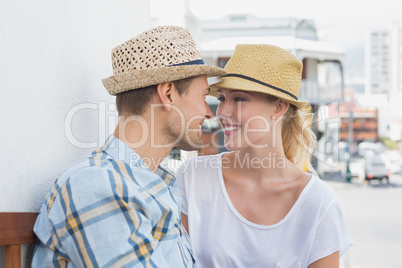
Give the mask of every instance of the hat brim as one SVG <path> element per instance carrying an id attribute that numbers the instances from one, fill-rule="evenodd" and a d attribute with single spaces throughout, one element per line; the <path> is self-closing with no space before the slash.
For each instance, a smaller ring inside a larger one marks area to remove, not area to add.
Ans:
<path id="1" fill-rule="evenodd" d="M 216 66 L 206 65 L 183 65 L 177 66 L 161 67 L 136 71 L 132 72 L 113 75 L 102 80 L 102 82 L 109 94 L 114 95 L 127 91 L 167 82 L 178 80 L 201 75 L 207 75 L 207 77 L 220 76 L 227 74 L 223 69 Z"/>
<path id="2" fill-rule="evenodd" d="M 302 108 L 308 105 L 309 102 L 305 101 L 299 101 L 293 98 L 285 93 L 281 92 L 269 87 L 241 78 L 237 77 L 221 77 L 218 82 L 214 83 L 215 84 L 210 85 L 211 91 L 210 89 L 209 95 L 216 97 L 218 97 L 218 90 L 223 88 L 246 91 L 257 92 L 263 93 L 278 97 L 278 98 L 282 99 L 298 108 Z"/>

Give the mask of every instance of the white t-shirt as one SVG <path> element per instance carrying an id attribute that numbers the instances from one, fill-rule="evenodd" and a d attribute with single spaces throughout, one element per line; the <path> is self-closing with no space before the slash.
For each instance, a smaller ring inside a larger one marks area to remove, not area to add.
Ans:
<path id="1" fill-rule="evenodd" d="M 340 250 L 340 256 L 353 244 L 336 194 L 327 184 L 314 175 L 312 177 L 287 215 L 280 222 L 268 226 L 255 224 L 242 217 L 232 204 L 225 187 L 221 167 L 221 154 L 212 156 L 204 156 L 193 158 L 183 164 L 176 173 L 183 196 L 182 212 L 188 216 L 190 238 L 197 266 L 202 268 L 225 267 L 232 268 L 237 267 L 258 268 L 256 267 L 289 268 L 306 267 L 317 260 Z"/>

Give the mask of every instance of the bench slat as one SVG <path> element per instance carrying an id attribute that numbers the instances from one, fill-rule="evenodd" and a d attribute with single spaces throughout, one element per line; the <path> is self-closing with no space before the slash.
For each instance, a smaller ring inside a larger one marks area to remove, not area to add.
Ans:
<path id="1" fill-rule="evenodd" d="M 27 212 L 0 212 L 0 246 L 19 245 L 24 244 L 35 243 L 37 239 L 33 231 L 33 227 L 37 217 L 39 213 Z"/>

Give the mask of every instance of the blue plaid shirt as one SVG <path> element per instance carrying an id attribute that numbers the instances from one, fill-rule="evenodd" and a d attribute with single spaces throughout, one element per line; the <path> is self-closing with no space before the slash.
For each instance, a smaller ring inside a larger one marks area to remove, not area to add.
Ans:
<path id="1" fill-rule="evenodd" d="M 112 135 L 103 148 L 94 152 L 90 157 L 65 171 L 56 182 L 46 198 L 34 227 L 38 239 L 32 262 L 32 267 L 193 267 L 193 260 L 187 234 L 181 224 L 180 217 L 181 197 L 175 177 L 160 167 L 157 174 L 152 172 L 136 152 Z"/>

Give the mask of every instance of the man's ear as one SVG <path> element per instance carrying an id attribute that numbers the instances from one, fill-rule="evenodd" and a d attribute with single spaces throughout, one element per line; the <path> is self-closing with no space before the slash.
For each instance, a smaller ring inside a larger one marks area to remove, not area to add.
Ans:
<path id="1" fill-rule="evenodd" d="M 170 111 L 174 96 L 173 95 L 175 91 L 173 82 L 164 82 L 166 83 L 161 83 L 157 85 L 157 93 L 161 102 L 164 107 L 164 108 L 166 111 Z"/>
<path id="2" fill-rule="evenodd" d="M 287 111 L 289 107 L 290 104 L 287 102 L 279 98 L 276 104 L 275 117 L 278 118 L 282 117 Z"/>

